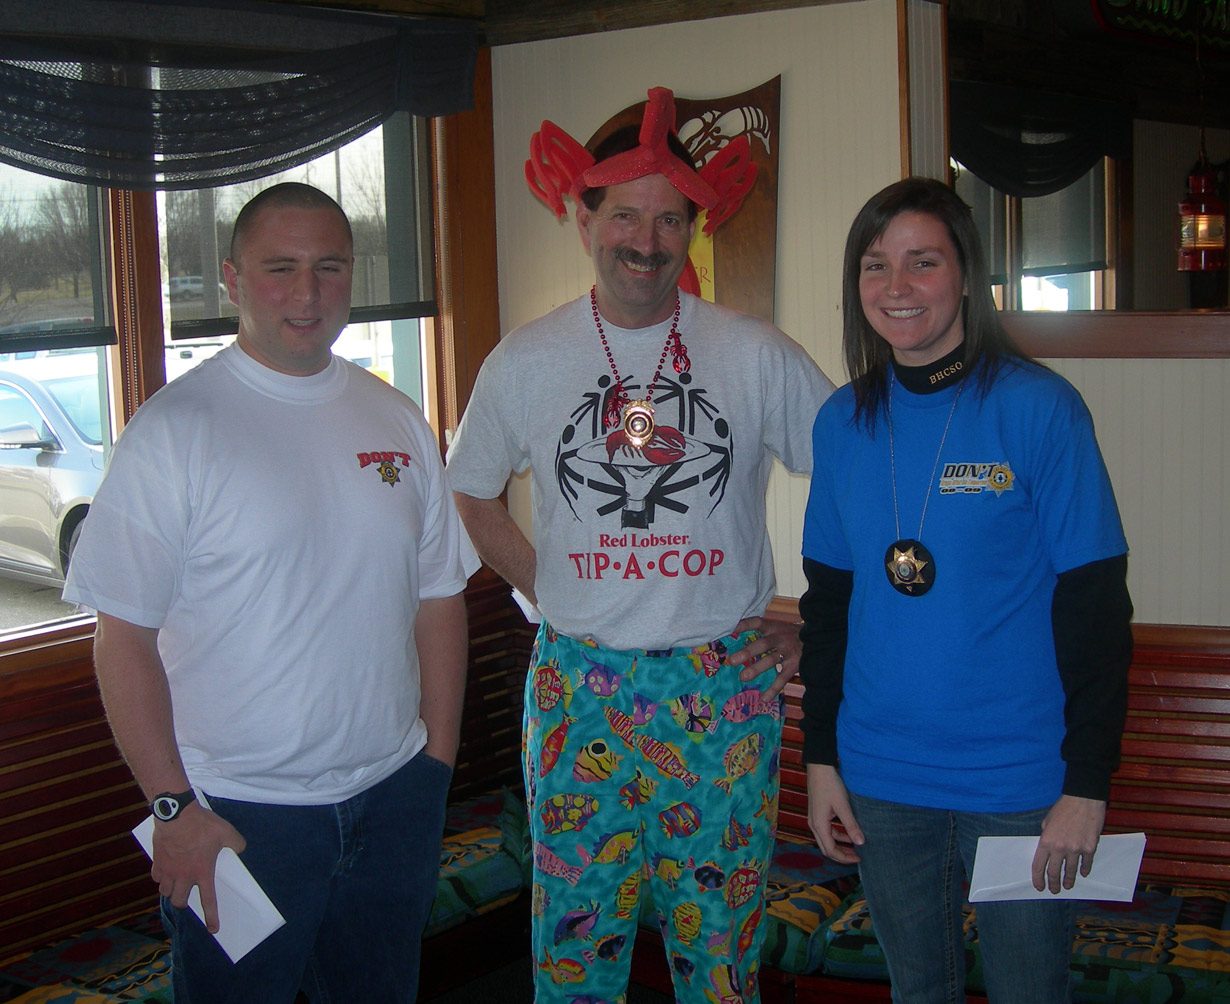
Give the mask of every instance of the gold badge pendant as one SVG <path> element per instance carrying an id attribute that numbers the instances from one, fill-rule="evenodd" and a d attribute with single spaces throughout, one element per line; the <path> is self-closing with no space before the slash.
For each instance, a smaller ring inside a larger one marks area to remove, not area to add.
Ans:
<path id="1" fill-rule="evenodd" d="M 655 429 L 655 425 L 653 417 L 654 411 L 647 400 L 633 400 L 625 407 L 623 415 L 623 429 L 630 445 L 638 450 L 652 439 Z"/>
<path id="2" fill-rule="evenodd" d="M 905 538 L 897 541 L 890 545 L 885 554 L 885 570 L 890 583 L 898 591 L 908 596 L 919 596 L 927 592 L 934 582 L 935 568 L 934 561 L 929 551 L 917 540 Z"/>

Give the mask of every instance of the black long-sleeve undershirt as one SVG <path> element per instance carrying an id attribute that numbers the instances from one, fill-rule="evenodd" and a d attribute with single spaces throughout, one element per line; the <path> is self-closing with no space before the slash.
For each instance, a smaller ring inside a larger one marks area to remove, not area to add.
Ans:
<path id="1" fill-rule="evenodd" d="M 1065 694 L 1065 737 L 1060 748 L 1066 767 L 1063 794 L 1104 800 L 1108 799 L 1111 776 L 1119 764 L 1120 745 L 1127 705 L 1128 671 L 1134 646 L 1130 625 L 1133 610 L 1126 583 L 1127 555 L 1084 564 L 1059 575 L 1052 603 L 1052 621 L 1058 670 Z"/>
<path id="2" fill-rule="evenodd" d="M 805 689 L 802 701 L 803 759 L 805 763 L 837 764 L 836 726 L 838 709 L 843 695 L 844 664 L 848 641 L 848 616 L 853 587 L 853 571 L 841 570 L 805 557 L 802 564 L 809 585 L 800 601 L 802 651 L 799 670 Z"/>

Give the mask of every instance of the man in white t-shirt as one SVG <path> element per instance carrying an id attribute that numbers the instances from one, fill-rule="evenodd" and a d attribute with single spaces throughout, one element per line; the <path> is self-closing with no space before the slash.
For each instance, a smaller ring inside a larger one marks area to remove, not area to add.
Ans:
<path id="1" fill-rule="evenodd" d="M 414 1001 L 421 935 L 436 887 L 445 798 L 457 747 L 468 648 L 463 589 L 475 562 L 447 490 L 436 438 L 413 401 L 330 350 L 349 317 L 353 260 L 351 227 L 337 203 L 311 186 L 283 183 L 257 194 L 238 215 L 224 274 L 240 318 L 236 343 L 155 394 L 140 408 L 117 442 L 70 567 L 64 598 L 99 611 L 94 653 L 99 686 L 115 737 L 155 815 L 152 868 L 171 942 L 176 1001 L 291 1003 L 302 989 L 312 1001 Z M 213 867 L 222 847 L 235 849 L 287 922 L 234 965 L 208 933 L 219 928 Z M 199 889 L 205 924 L 184 907 L 193 888 Z"/>
<path id="2" fill-rule="evenodd" d="M 811 471 L 811 422 L 833 387 L 802 348 L 769 323 L 724 309 L 678 289 L 700 202 L 716 217 L 719 198 L 673 134 L 673 97 L 659 87 L 651 91 L 643 126 L 614 132 L 590 156 L 579 147 L 550 158 L 552 175 L 562 162 L 594 162 L 572 184 L 581 239 L 593 260 L 596 281 L 590 293 L 507 335 L 484 362 L 449 455 L 449 474 L 466 527 L 484 559 L 539 607 L 542 615 L 526 692 L 524 767 L 533 837 L 534 885 L 533 941 L 537 1004 L 565 1004 L 583 984 L 587 999 L 623 1000 L 641 895 L 651 889 L 680 1003 L 756 999 L 764 886 L 776 820 L 782 689 L 798 668 L 798 629 L 762 619 L 775 585 L 765 512 L 767 481 L 775 455 L 792 471 Z M 533 470 L 534 542 L 530 543 L 498 499 L 511 472 Z M 561 141 L 546 123 L 541 136 Z"/>

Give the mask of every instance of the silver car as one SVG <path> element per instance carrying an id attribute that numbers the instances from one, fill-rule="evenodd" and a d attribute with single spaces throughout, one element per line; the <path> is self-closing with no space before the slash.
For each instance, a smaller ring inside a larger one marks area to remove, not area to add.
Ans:
<path id="1" fill-rule="evenodd" d="M 39 380 L 0 367 L 0 575 L 37 582 L 62 584 L 81 524 L 102 476 L 104 461 L 102 416 L 96 372 L 54 374 Z"/>

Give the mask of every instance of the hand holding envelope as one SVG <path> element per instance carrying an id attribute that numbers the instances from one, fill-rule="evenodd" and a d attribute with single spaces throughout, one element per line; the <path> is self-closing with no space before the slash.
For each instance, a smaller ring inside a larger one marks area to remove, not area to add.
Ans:
<path id="1" fill-rule="evenodd" d="M 214 936 L 232 962 L 236 962 L 286 921 L 257 883 L 236 853 L 230 847 L 224 847 L 219 854 L 215 874 L 220 929 Z M 152 857 L 154 819 L 151 815 L 131 831 L 148 856 Z M 204 917 L 198 889 L 194 887 L 189 897 L 189 906 L 203 923 Z"/>
<path id="2" fill-rule="evenodd" d="M 1128 902 L 1132 900 L 1146 842 L 1145 833 L 1104 835 L 1100 838 L 1089 876 L 1077 874 L 1073 888 L 1052 893 L 1048 890 L 1039 891 L 1033 886 L 1031 874 L 1032 861 L 1040 839 L 1036 836 L 979 838 L 968 898 L 970 902 L 1009 900 L 1071 899 Z"/>

